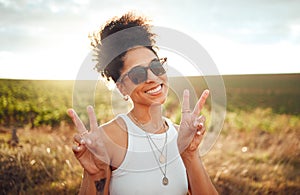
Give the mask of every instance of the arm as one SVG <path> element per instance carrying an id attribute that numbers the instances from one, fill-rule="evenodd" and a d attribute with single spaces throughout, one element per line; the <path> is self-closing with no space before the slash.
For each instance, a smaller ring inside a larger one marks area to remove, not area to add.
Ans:
<path id="1" fill-rule="evenodd" d="M 196 155 L 189 156 L 185 156 L 183 153 L 182 158 L 182 159 L 185 165 L 187 173 L 189 184 L 190 193 L 193 195 L 198 194 L 204 194 L 211 195 L 218 194 L 208 175 L 202 162 L 201 158 Z"/>
<path id="2" fill-rule="evenodd" d="M 87 130 L 75 111 L 71 109 L 67 112 L 71 118 L 76 126 L 79 133 L 74 136 L 74 140 L 76 144 L 72 148 L 75 156 L 80 163 L 84 169 L 84 173 L 82 183 L 78 194 L 91 195 L 89 194 L 109 195 L 109 187 L 111 171 L 109 164 L 110 164 L 110 159 L 106 149 L 105 140 L 105 133 L 103 132 L 103 128 L 99 127 L 98 126 L 95 114 L 93 109 L 90 105 L 88 108 L 88 113 L 90 121 L 90 131 Z"/>
<path id="3" fill-rule="evenodd" d="M 204 135 L 205 129 L 203 126 L 203 130 L 201 134 L 197 133 L 196 134 L 191 142 L 184 152 L 181 153 L 181 157 L 185 166 L 187 173 L 190 194 L 206 194 L 211 195 L 218 194 L 218 193 L 215 188 L 209 177 L 203 164 L 201 158 L 198 154 L 198 146 L 202 139 Z M 178 129 L 179 129 L 179 126 L 174 126 Z"/>
<path id="4" fill-rule="evenodd" d="M 210 195 L 213 194 L 218 194 L 207 173 L 198 152 L 198 148 L 204 136 L 205 130 L 205 117 L 199 115 L 204 104 L 209 94 L 208 90 L 204 91 L 196 105 L 193 111 L 190 110 L 189 99 L 189 92 L 185 89 L 183 96 L 182 111 L 182 115 L 180 125 L 178 131 L 178 147 L 183 161 L 186 168 L 189 184 L 189 189 L 192 195 L 199 194 L 206 194 Z"/>
<path id="5" fill-rule="evenodd" d="M 109 193 L 109 188 L 111 172 L 110 169 L 107 172 L 106 178 L 102 176 L 104 175 L 102 174 L 95 174 L 93 175 L 89 174 L 85 169 L 81 185 L 79 191 L 79 195 L 90 195 L 94 194 L 99 195 L 108 195 Z"/>

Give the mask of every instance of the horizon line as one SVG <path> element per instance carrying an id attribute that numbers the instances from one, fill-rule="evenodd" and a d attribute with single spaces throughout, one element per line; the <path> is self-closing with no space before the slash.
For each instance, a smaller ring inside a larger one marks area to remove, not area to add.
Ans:
<path id="1" fill-rule="evenodd" d="M 291 72 L 289 73 L 249 73 L 231 74 L 227 74 L 203 75 L 184 75 L 184 77 L 202 77 L 219 76 L 225 77 L 232 76 L 262 76 L 281 75 L 300 75 L 300 72 Z M 0 80 L 28 80 L 35 81 L 33 80 L 40 81 L 42 80 L 47 81 L 72 81 L 81 80 L 86 81 L 93 80 L 95 79 L 75 79 L 59 78 L 55 79 L 47 78 L 25 78 L 27 77 L 21 78 L 12 78 L 6 77 L 8 78 L 2 77 L 0 77 Z M 183 77 L 181 76 L 176 76 L 172 75 L 167 77 L 170 77 L 168 78 L 179 77 Z M 100 81 L 102 79 L 96 79 Z"/>

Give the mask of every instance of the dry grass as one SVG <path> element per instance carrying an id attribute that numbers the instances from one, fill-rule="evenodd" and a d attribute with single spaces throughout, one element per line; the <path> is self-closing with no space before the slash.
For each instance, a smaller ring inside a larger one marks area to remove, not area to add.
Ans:
<path id="1" fill-rule="evenodd" d="M 233 113 L 229 113 L 223 131 L 216 144 L 212 150 L 207 155 L 202 158 L 211 177 L 216 185 L 220 194 L 300 194 L 300 147 L 299 143 L 300 133 L 300 118 L 286 115 L 273 115 L 273 120 L 269 122 L 274 124 L 272 128 L 266 129 L 262 129 L 260 124 L 252 125 L 257 121 L 246 120 L 246 114 L 248 118 L 254 117 L 262 123 L 270 119 L 266 117 L 270 115 L 270 111 L 266 110 L 260 111 L 256 110 L 252 113 L 241 113 L 240 117 L 247 121 L 247 125 L 241 125 L 241 128 L 232 128 L 231 122 L 228 118 Z M 260 114 L 262 118 L 257 117 L 258 112 Z M 244 128 L 250 125 L 251 129 Z"/>
<path id="2" fill-rule="evenodd" d="M 80 185 L 82 169 L 72 153 L 71 148 L 72 141 L 71 140 L 73 133 L 68 129 L 58 129 L 50 131 L 48 127 L 33 130 L 25 129 L 19 129 L 18 133 L 20 141 L 18 147 L 12 147 L 7 143 L 10 138 L 10 133 L 0 134 L 0 194 L 73 194 L 77 194 L 79 185 Z"/>

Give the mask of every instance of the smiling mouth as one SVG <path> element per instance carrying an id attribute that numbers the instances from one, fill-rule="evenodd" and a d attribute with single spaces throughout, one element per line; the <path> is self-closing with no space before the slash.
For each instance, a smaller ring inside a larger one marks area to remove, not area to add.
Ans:
<path id="1" fill-rule="evenodd" d="M 162 84 L 161 84 L 156 87 L 146 91 L 147 94 L 155 94 L 159 93 L 162 89 Z"/>

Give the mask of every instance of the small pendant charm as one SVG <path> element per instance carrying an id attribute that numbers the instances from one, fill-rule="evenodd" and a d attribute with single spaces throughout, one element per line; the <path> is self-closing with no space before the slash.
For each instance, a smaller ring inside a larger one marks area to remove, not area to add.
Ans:
<path id="1" fill-rule="evenodd" d="M 164 176 L 162 181 L 163 185 L 168 185 L 168 178 L 165 176 Z"/>
<path id="2" fill-rule="evenodd" d="M 159 161 L 161 164 L 165 163 L 166 160 L 164 155 L 160 155 L 159 160 Z"/>

